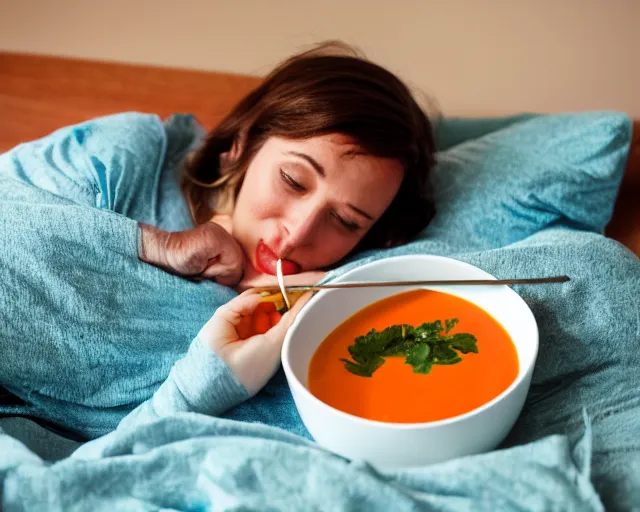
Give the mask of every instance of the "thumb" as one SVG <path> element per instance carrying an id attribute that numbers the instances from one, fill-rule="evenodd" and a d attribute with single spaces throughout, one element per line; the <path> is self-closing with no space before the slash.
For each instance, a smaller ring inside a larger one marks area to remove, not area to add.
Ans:
<path id="1" fill-rule="evenodd" d="M 213 264 L 209 265 L 198 277 L 205 279 L 210 279 L 214 280 L 220 284 L 231 287 L 237 284 L 242 279 L 243 273 L 243 268 L 236 265 L 231 265 L 223 263 L 216 259 Z"/>
<path id="2" fill-rule="evenodd" d="M 283 343 L 286 333 L 291 326 L 297 316 L 302 309 L 313 295 L 313 292 L 307 292 L 300 297 L 289 311 L 285 313 L 279 322 L 268 331 L 265 335 L 269 340 L 281 345 Z"/>

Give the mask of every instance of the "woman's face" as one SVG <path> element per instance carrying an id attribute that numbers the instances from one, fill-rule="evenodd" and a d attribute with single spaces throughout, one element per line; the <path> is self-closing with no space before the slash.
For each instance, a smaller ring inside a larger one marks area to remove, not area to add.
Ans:
<path id="1" fill-rule="evenodd" d="M 348 137 L 336 133 L 303 140 L 269 138 L 250 163 L 237 199 L 232 217 L 232 233 L 245 251 L 253 266 L 262 273 L 275 274 L 277 258 L 283 259 L 283 274 L 290 274 L 321 268 L 333 264 L 348 254 L 382 215 L 397 193 L 403 178 L 403 169 L 398 161 L 364 154 Z"/>

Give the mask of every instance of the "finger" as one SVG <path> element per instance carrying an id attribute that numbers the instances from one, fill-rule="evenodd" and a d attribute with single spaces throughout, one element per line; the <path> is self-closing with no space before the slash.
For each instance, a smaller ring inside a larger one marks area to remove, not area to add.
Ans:
<path id="1" fill-rule="evenodd" d="M 282 343 L 287 331 L 292 324 L 298 314 L 313 295 L 310 291 L 301 296 L 291 309 L 284 315 L 278 323 L 267 332 L 267 337 L 280 344 Z"/>
<path id="2" fill-rule="evenodd" d="M 201 275 L 209 278 L 213 278 L 221 275 L 225 275 L 242 274 L 243 270 L 242 266 L 235 263 L 231 264 L 225 262 L 218 258 L 213 258 L 207 263 L 207 267 L 202 271 Z"/>
<path id="3" fill-rule="evenodd" d="M 236 326 L 241 322 L 242 318 L 252 315 L 259 303 L 260 305 L 261 296 L 255 292 L 247 291 L 233 299 L 218 309 L 215 314 L 227 321 Z"/>
<path id="4" fill-rule="evenodd" d="M 283 316 L 283 320 L 286 320 L 290 326 L 293 322 L 298 314 L 306 304 L 310 300 L 313 295 L 313 292 L 306 292 L 299 298 L 291 309 Z"/>
<path id="5" fill-rule="evenodd" d="M 227 265 L 219 261 L 207 267 L 200 275 L 202 278 L 214 280 L 220 284 L 231 287 L 236 285 L 242 279 L 243 273 L 243 268 L 235 265 L 231 266 Z"/>

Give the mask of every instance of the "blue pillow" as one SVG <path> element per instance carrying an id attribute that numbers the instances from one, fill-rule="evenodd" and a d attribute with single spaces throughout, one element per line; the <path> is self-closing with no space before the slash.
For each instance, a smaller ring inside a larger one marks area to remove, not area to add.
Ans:
<path id="1" fill-rule="evenodd" d="M 437 165 L 432 175 L 437 215 L 419 237 L 434 239 L 462 249 L 480 250 L 501 247 L 523 239 L 549 226 L 560 225 L 602 233 L 611 217 L 615 200 L 624 171 L 631 138 L 632 122 L 627 115 L 615 112 L 588 112 L 553 115 L 529 115 L 484 120 L 444 119 L 438 127 L 437 140 L 440 148 Z"/>
<path id="2" fill-rule="evenodd" d="M 511 116 L 488 118 L 477 118 L 443 117 L 437 123 L 435 133 L 436 145 L 439 151 L 447 150 L 454 146 L 471 139 L 479 138 L 488 134 L 508 127 L 514 124 L 522 122 L 540 116 L 539 114 L 524 113 Z"/>

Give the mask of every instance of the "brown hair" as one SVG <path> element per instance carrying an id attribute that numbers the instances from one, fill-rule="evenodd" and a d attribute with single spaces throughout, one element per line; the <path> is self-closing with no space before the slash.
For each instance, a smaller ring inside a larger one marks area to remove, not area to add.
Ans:
<path id="1" fill-rule="evenodd" d="M 261 84 L 244 98 L 209 134 L 204 145 L 188 159 L 182 184 L 192 209 L 192 214 L 196 223 L 207 222 L 214 213 L 229 213 L 237 196 L 250 161 L 268 138 L 275 136 L 293 139 L 302 139 L 333 133 L 348 135 L 367 154 L 396 159 L 402 163 L 405 173 L 400 189 L 389 207 L 360 243 L 356 250 L 395 246 L 409 241 L 427 225 L 435 213 L 430 191 L 429 172 L 435 162 L 435 146 L 432 128 L 428 118 L 404 83 L 387 70 L 361 57 L 351 48 L 341 43 L 330 42 L 288 59 L 271 72 Z M 237 159 L 222 167 L 220 157 L 231 150 L 238 143 L 239 153 Z"/>

